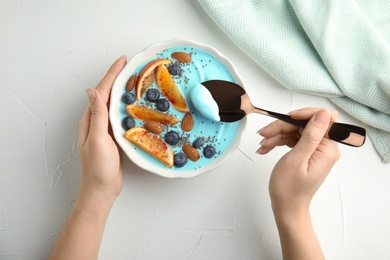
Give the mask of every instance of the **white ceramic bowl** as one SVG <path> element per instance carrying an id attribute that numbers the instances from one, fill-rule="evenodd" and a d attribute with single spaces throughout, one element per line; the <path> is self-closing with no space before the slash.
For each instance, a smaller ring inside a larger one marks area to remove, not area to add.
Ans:
<path id="1" fill-rule="evenodd" d="M 148 47 L 130 59 L 115 81 L 111 92 L 109 116 L 115 139 L 126 155 L 137 165 L 141 168 L 164 177 L 171 178 L 190 178 L 213 170 L 222 164 L 232 153 L 238 146 L 244 129 L 246 124 L 246 118 L 234 123 L 232 130 L 224 123 L 220 125 L 216 132 L 217 142 L 227 142 L 225 146 L 225 150 L 219 154 L 213 159 L 207 159 L 202 156 L 198 163 L 202 163 L 201 167 L 198 166 L 191 169 L 191 164 L 196 164 L 188 160 L 187 166 L 181 168 L 175 167 L 169 168 L 165 166 L 150 155 L 143 151 L 124 137 L 125 130 L 122 126 L 122 120 L 124 117 L 124 111 L 125 104 L 120 100 L 125 91 L 127 82 L 131 75 L 138 70 L 148 61 L 163 56 L 172 59 L 164 54 L 167 50 L 171 50 L 178 46 L 185 47 L 188 52 L 200 49 L 213 56 L 222 64 L 223 64 L 234 81 L 240 85 L 245 86 L 233 64 L 215 48 L 189 40 L 173 40 L 155 44 Z M 190 132 L 190 142 L 197 136 L 200 136 L 203 131 L 209 125 L 211 128 L 211 123 L 202 118 L 195 111 L 195 125 L 204 124 L 198 127 L 195 133 Z M 218 79 L 221 78 L 212 78 L 212 75 L 207 76 L 203 75 L 201 70 L 207 71 L 207 65 L 202 59 L 202 64 L 206 66 L 202 68 L 200 63 L 193 59 L 195 63 L 190 66 L 196 66 L 203 80 Z M 188 93 L 189 93 L 188 84 L 185 88 L 180 89 L 186 99 L 188 104 L 190 103 Z M 228 140 L 223 135 L 230 135 L 233 137 Z M 174 152 L 180 151 L 181 147 L 175 147 Z M 142 126 L 142 120 L 136 124 Z M 193 106 L 189 108 L 193 112 L 194 108 Z M 212 122 L 213 126 L 220 124 Z M 210 63 L 209 68 L 215 65 Z M 195 58 L 196 53 L 191 55 Z M 183 87 L 178 84 L 180 88 Z M 184 68 L 189 71 L 190 69 Z"/>

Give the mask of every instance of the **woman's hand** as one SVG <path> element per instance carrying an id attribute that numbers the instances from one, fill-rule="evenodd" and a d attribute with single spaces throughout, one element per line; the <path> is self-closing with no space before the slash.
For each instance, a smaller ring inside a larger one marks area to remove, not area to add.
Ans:
<path id="1" fill-rule="evenodd" d="M 121 57 L 114 63 L 95 89 L 88 89 L 87 93 L 89 104 L 80 122 L 79 137 L 78 142 L 81 165 L 81 180 L 80 191 L 65 225 L 58 238 L 49 258 L 50 259 L 97 259 L 103 233 L 109 213 L 116 198 L 121 191 L 123 182 L 123 167 L 117 146 L 109 132 L 108 109 L 108 102 L 112 86 L 117 76 L 126 64 L 126 57 Z"/>
<path id="2" fill-rule="evenodd" d="M 87 92 L 89 103 L 83 116 L 80 122 L 79 137 L 78 144 L 81 163 L 81 180 L 80 195 L 91 196 L 102 198 L 115 199 L 121 191 L 123 180 L 123 167 L 118 148 L 110 133 L 108 114 L 108 102 L 111 89 L 115 79 L 126 63 L 126 59 L 122 57 L 115 62 L 111 67 L 95 89 L 89 88 Z"/>
<path id="3" fill-rule="evenodd" d="M 337 143 L 324 137 L 324 135 L 329 126 L 330 120 L 337 121 L 337 115 L 336 111 L 321 110 L 317 108 L 305 108 L 289 114 L 295 119 L 307 119 L 311 118 L 310 121 L 303 131 L 298 127 L 278 120 L 260 130 L 260 134 L 265 137 L 262 141 L 262 145 L 258 152 L 263 154 L 268 152 L 277 146 L 286 145 L 294 148 L 289 152 L 283 156 L 275 166 L 272 172 L 269 187 L 270 194 L 274 210 L 293 211 L 300 207 L 308 208 L 312 198 L 325 179 L 340 155 Z"/>
<path id="4" fill-rule="evenodd" d="M 277 146 L 286 145 L 293 148 L 280 159 L 273 169 L 269 184 L 269 190 L 275 219 L 278 227 L 282 245 L 283 253 L 286 258 L 299 259 L 316 259 L 323 258 L 322 252 L 311 224 L 309 208 L 312 198 L 323 182 L 340 155 L 337 143 L 324 137 L 329 126 L 330 120 L 335 121 L 338 114 L 334 111 L 323 110 L 316 108 L 307 108 L 289 113 L 295 119 L 311 119 L 303 130 L 293 125 L 278 120 L 259 130 L 260 135 L 265 136 L 257 153 L 266 154 Z"/>

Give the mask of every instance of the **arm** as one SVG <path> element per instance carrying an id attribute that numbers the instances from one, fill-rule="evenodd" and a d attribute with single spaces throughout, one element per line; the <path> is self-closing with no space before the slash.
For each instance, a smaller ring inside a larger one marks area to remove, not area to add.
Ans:
<path id="1" fill-rule="evenodd" d="M 279 233 L 284 259 L 324 259 L 320 245 L 312 225 L 309 208 L 312 198 L 325 179 L 340 155 L 337 143 L 325 138 L 324 135 L 329 125 L 330 118 L 335 121 L 338 117 L 335 111 L 331 112 L 308 107 L 289 114 L 296 119 L 303 119 L 312 118 L 303 131 L 295 126 L 280 121 L 276 121 L 258 131 L 265 138 L 261 141 L 261 146 L 257 152 L 261 154 L 266 154 L 277 146 L 286 145 L 294 148 L 283 156 L 275 166 L 272 172 L 269 185 L 269 190 L 272 204 L 272 208 Z"/>
<path id="2" fill-rule="evenodd" d="M 106 222 L 114 201 L 119 194 L 122 188 L 123 178 L 123 168 L 117 146 L 109 133 L 108 114 L 107 104 L 112 85 L 115 79 L 126 63 L 125 57 L 121 57 L 112 65 L 105 76 L 98 85 L 96 89 L 87 89 L 89 104 L 80 122 L 79 137 L 78 143 L 81 166 L 81 179 L 80 190 L 77 199 L 64 227 L 59 236 L 49 258 L 50 259 L 97 259 L 101 241 Z"/>
<path id="3" fill-rule="evenodd" d="M 105 225 L 112 205 L 115 200 L 97 199 L 92 196 L 87 196 L 79 195 L 63 229 L 50 255 L 49 259 L 97 259 L 100 245 Z"/>

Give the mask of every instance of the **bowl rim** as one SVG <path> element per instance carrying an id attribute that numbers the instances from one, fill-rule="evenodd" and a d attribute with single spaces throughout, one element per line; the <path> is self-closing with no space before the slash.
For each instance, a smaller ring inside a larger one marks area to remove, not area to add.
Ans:
<path id="1" fill-rule="evenodd" d="M 127 157 L 136 165 L 142 169 L 160 176 L 168 178 L 191 178 L 211 171 L 217 168 L 226 161 L 237 148 L 240 142 L 247 123 L 247 116 L 240 120 L 235 137 L 223 154 L 219 156 L 210 163 L 194 170 L 180 171 L 173 171 L 169 168 L 165 169 L 158 167 L 151 163 L 145 163 L 145 161 L 142 157 L 134 158 L 137 154 L 129 144 L 129 142 L 123 135 L 124 130 L 118 122 L 120 122 L 119 107 L 120 103 L 119 101 L 123 91 L 123 81 L 127 82 L 129 76 L 136 68 L 140 64 L 145 61 L 144 53 L 156 53 L 173 46 L 194 46 L 205 50 L 215 56 L 226 66 L 235 79 L 238 84 L 244 87 L 245 85 L 242 79 L 234 65 L 229 59 L 216 49 L 213 47 L 196 41 L 184 39 L 173 39 L 149 45 L 139 52 L 130 58 L 125 66 L 114 81 L 110 95 L 109 118 L 114 137 L 117 143 Z M 119 83 L 122 88 L 117 87 Z"/>

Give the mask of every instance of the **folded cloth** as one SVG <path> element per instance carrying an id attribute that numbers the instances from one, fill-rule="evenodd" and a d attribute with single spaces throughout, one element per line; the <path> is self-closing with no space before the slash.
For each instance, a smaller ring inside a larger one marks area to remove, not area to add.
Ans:
<path id="1" fill-rule="evenodd" d="M 237 45 L 269 73 L 286 87 L 291 90 L 327 97 L 339 107 L 365 124 L 370 138 L 384 162 L 390 162 L 390 0 L 369 1 L 365 0 L 272 0 L 198 0 L 202 7 L 215 22 L 231 39 Z"/>

